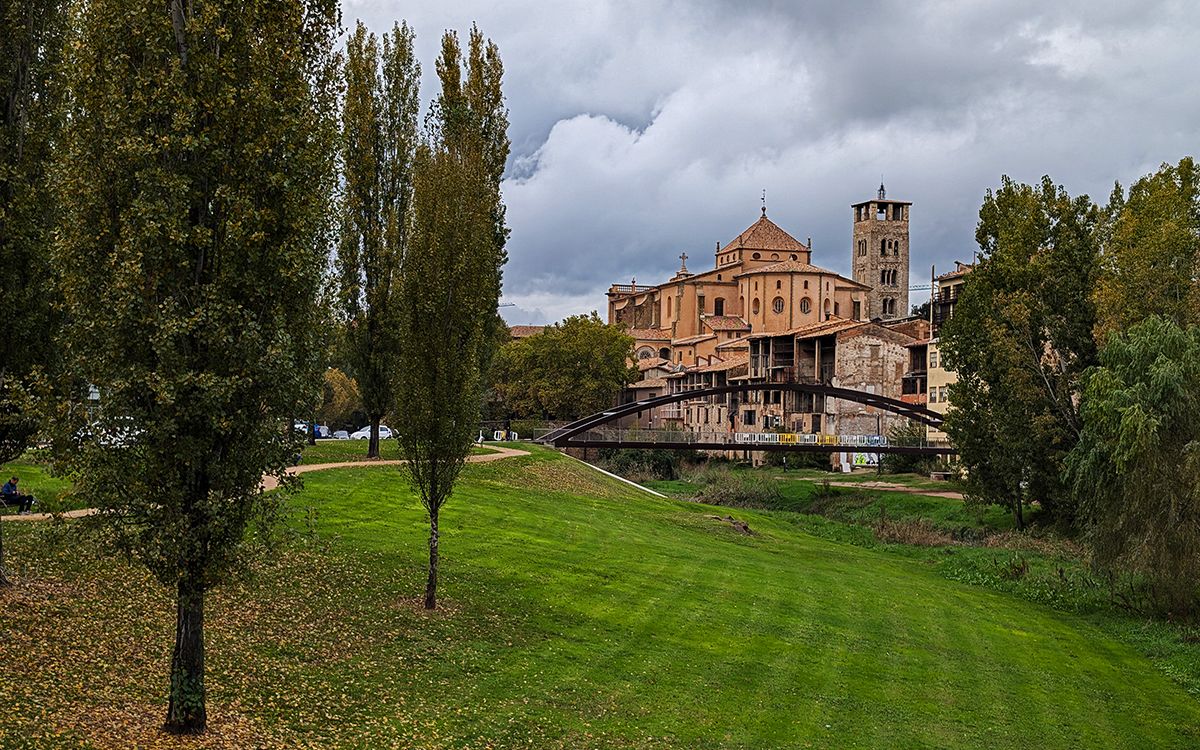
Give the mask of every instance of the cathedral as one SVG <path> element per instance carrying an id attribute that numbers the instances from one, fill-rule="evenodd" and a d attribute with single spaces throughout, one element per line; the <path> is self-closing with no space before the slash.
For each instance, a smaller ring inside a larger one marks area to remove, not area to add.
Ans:
<path id="1" fill-rule="evenodd" d="M 632 356 L 642 377 L 629 388 L 628 399 L 639 399 L 737 382 L 783 383 L 812 381 L 914 401 L 917 395 L 905 392 L 905 378 L 926 367 L 914 348 L 929 340 L 929 321 L 909 316 L 910 202 L 889 199 L 882 184 L 873 199 L 851 204 L 852 225 L 850 253 L 853 279 L 813 264 L 812 240 L 801 242 L 769 219 L 764 205 L 759 219 L 723 246 L 717 245 L 711 270 L 689 272 L 685 252 L 678 273 L 661 284 L 612 284 L 608 293 L 608 322 L 625 326 L 635 342 Z M 768 390 L 745 398 L 710 397 L 682 402 L 679 407 L 645 414 L 646 426 L 668 426 L 695 431 L 781 429 L 807 433 L 885 434 L 898 418 L 861 405 L 792 392 Z"/>

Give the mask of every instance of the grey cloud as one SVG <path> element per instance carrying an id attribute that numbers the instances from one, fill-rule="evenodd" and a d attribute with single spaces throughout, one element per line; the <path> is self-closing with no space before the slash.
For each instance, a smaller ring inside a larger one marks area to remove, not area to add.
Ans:
<path id="1" fill-rule="evenodd" d="M 511 322 L 541 322 L 604 307 L 604 289 L 613 281 L 661 282 L 677 268 L 683 250 L 692 269 L 708 267 L 714 243 L 727 241 L 756 219 L 761 189 L 766 187 L 771 218 L 800 238 L 813 237 L 815 262 L 845 273 L 849 266 L 849 203 L 870 196 L 883 173 L 891 194 L 914 201 L 912 281 L 926 280 L 932 262 L 941 267 L 974 253 L 974 230 L 980 197 L 1005 174 L 1029 182 L 1047 173 L 1072 191 L 1105 198 L 1115 178 L 1126 181 L 1195 150 L 1200 104 L 1189 83 L 1200 37 L 1200 20 L 1186 3 L 882 1 L 813 3 L 691 2 L 488 3 L 463 0 L 405 8 L 417 32 L 427 94 L 433 90 L 432 62 L 442 28 L 467 29 L 472 19 L 499 44 L 504 61 L 514 147 L 505 192 L 512 235 L 504 294 L 520 308 L 505 308 Z M 347 24 L 360 15 L 377 31 L 392 22 L 394 5 L 362 0 L 345 5 Z"/>

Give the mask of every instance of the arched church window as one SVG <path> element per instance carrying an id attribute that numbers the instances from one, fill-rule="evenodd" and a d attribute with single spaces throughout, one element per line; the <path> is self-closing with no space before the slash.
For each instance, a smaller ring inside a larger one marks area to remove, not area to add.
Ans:
<path id="1" fill-rule="evenodd" d="M 782 297 L 775 297 L 772 303 L 772 309 L 776 314 L 780 314 L 784 312 L 785 303 Z"/>
<path id="2" fill-rule="evenodd" d="M 807 296 L 801 300 L 800 305 L 800 309 L 803 314 L 807 314 L 811 312 L 811 301 Z"/>

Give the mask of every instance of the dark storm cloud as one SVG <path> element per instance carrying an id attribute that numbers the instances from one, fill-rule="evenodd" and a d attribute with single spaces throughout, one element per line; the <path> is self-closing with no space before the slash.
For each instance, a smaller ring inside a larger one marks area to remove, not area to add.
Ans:
<path id="1" fill-rule="evenodd" d="M 978 201 L 1003 173 L 1030 182 L 1047 173 L 1073 192 L 1105 197 L 1116 178 L 1125 181 L 1196 150 L 1200 103 L 1192 85 L 1200 22 L 1186 3 L 1006 2 L 598 2 L 451 2 L 405 6 L 366 0 L 345 5 L 347 25 L 360 16 L 377 31 L 404 15 L 417 30 L 427 95 L 433 90 L 432 62 L 442 28 L 467 29 L 472 19 L 499 44 L 505 64 L 513 153 L 505 189 L 511 233 L 505 288 L 510 322 L 542 322 L 604 306 L 603 290 L 613 281 L 658 282 L 674 271 L 684 250 L 693 269 L 710 265 L 714 243 L 728 241 L 757 217 L 761 189 L 765 188 L 771 218 L 798 237 L 814 239 L 814 262 L 845 273 L 849 266 L 849 203 L 871 196 L 882 174 L 892 195 L 913 201 L 913 283 L 926 279 L 929 267 L 971 257 Z"/>

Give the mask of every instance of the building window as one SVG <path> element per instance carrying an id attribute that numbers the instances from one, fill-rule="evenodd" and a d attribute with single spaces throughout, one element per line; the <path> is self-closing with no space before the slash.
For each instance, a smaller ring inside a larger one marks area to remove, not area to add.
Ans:
<path id="1" fill-rule="evenodd" d="M 806 297 L 801 300 L 800 305 L 800 309 L 803 314 L 809 314 L 811 311 L 811 302 L 809 298 Z"/>
<path id="2" fill-rule="evenodd" d="M 697 307 L 700 314 L 705 313 L 705 297 L 702 295 L 697 295 Z"/>
<path id="3" fill-rule="evenodd" d="M 714 301 L 714 315 L 720 316 L 724 315 L 724 298 L 716 298 Z"/>
<path id="4" fill-rule="evenodd" d="M 803 287 L 806 291 L 809 287 L 809 283 L 808 280 L 804 280 L 803 285 Z"/>
<path id="5" fill-rule="evenodd" d="M 852 304 L 853 315 L 853 319 L 858 321 L 861 317 L 861 301 L 855 300 Z"/>
<path id="6" fill-rule="evenodd" d="M 752 302 L 752 311 L 753 315 L 758 315 L 760 311 L 760 302 L 758 298 L 754 298 Z"/>
<path id="7" fill-rule="evenodd" d="M 757 252 L 756 252 L 752 254 L 752 259 L 757 260 L 761 258 L 761 254 Z"/>
<path id="8" fill-rule="evenodd" d="M 790 260 L 794 261 L 798 260 L 798 255 L 796 254 L 791 254 L 790 256 Z"/>
<path id="9" fill-rule="evenodd" d="M 772 253 L 771 258 L 771 260 L 776 261 L 780 259 L 778 253 Z"/>
<path id="10" fill-rule="evenodd" d="M 659 354 L 660 358 L 666 360 L 670 361 L 670 352 L 669 348 L 665 347 L 659 349 Z"/>
<path id="11" fill-rule="evenodd" d="M 637 357 L 639 360 L 643 359 L 647 359 L 651 358 L 654 354 L 654 350 L 648 347 L 643 348 L 638 350 Z"/>
<path id="12" fill-rule="evenodd" d="M 939 390 L 939 400 L 944 403 L 948 402 L 947 386 L 940 386 L 938 390 Z"/>
<path id="13" fill-rule="evenodd" d="M 869 346 L 869 351 L 871 360 L 879 360 L 881 353 L 881 345 L 873 344 Z"/>
<path id="14" fill-rule="evenodd" d="M 881 256 L 886 256 L 887 254 L 886 240 L 881 238 L 880 243 L 880 252 Z"/>
<path id="15" fill-rule="evenodd" d="M 753 426 L 756 422 L 756 412 L 751 410 L 744 412 L 742 421 L 744 425 Z"/>
<path id="16" fill-rule="evenodd" d="M 930 403 L 938 403 L 937 392 L 937 387 L 932 387 L 932 385 L 929 389 L 929 399 L 928 399 Z"/>
<path id="17" fill-rule="evenodd" d="M 777 314 L 781 314 L 784 310 L 785 305 L 784 301 L 782 297 L 775 297 L 772 303 L 772 307 L 773 311 Z"/>
<path id="18" fill-rule="evenodd" d="M 893 207 L 893 219 L 898 221 L 902 219 L 902 214 L 903 208 L 901 204 L 894 204 Z"/>
<path id="19" fill-rule="evenodd" d="M 931 350 L 929 356 L 929 364 L 930 368 L 938 368 L 938 350 Z"/>

